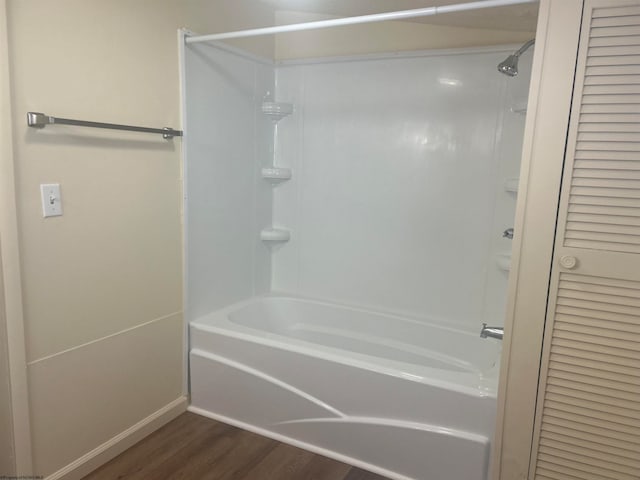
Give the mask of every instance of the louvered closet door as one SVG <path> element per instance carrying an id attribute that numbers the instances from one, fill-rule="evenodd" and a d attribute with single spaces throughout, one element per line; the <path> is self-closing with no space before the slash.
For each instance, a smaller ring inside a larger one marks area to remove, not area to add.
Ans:
<path id="1" fill-rule="evenodd" d="M 574 97 L 566 155 L 548 312 L 530 478 L 537 480 L 640 480 L 640 0 L 586 0 L 576 74 Z"/>

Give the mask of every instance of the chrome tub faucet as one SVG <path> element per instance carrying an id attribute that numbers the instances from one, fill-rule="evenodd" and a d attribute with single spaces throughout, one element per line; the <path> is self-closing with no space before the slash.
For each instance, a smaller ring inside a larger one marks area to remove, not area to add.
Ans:
<path id="1" fill-rule="evenodd" d="M 483 323 L 480 335 L 481 338 L 487 338 L 489 337 L 497 339 L 502 340 L 504 335 L 504 327 L 488 327 L 486 323 Z"/>

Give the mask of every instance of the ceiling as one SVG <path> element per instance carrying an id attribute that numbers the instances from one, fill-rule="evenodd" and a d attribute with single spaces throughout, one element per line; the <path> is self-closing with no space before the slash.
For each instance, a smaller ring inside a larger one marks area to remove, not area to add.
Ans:
<path id="1" fill-rule="evenodd" d="M 331 15 L 340 17 L 353 16 L 445 5 L 464 3 L 469 0 L 259 0 L 270 5 L 277 10 L 288 10 Z M 502 7 L 489 8 L 410 19 L 415 22 L 463 27 L 467 27 L 518 31 L 535 32 L 537 20 L 538 3 L 525 4 Z"/>

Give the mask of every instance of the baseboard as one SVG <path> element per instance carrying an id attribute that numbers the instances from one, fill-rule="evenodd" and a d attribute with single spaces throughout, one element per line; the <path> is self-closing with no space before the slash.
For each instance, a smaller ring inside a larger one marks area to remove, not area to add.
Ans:
<path id="1" fill-rule="evenodd" d="M 181 414 L 186 411 L 188 403 L 186 396 L 182 396 L 152 414 L 116 436 L 49 476 L 44 480 L 79 480 L 118 455 Z"/>

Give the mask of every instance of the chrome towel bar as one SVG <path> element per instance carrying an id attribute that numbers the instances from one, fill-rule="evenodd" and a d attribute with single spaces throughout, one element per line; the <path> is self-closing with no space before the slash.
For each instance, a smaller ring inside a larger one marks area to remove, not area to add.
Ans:
<path id="1" fill-rule="evenodd" d="M 52 124 L 68 125 L 97 128 L 121 130 L 160 134 L 166 139 L 171 139 L 174 137 L 183 135 L 182 130 L 175 130 L 169 127 L 161 128 L 154 128 L 135 126 L 107 123 L 60 118 L 46 115 L 42 113 L 34 112 L 27 112 L 27 123 L 29 127 L 39 128 L 43 128 L 47 125 Z"/>

